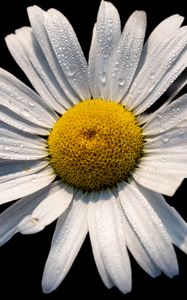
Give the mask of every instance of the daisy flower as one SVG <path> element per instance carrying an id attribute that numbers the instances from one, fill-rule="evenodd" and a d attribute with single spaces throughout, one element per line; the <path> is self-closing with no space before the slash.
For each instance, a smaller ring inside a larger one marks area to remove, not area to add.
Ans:
<path id="1" fill-rule="evenodd" d="M 150 276 L 155 277 L 162 273 L 172 277 L 178 273 L 178 264 L 173 244 L 187 253 L 187 225 L 175 209 L 167 204 L 162 194 L 172 196 L 187 174 L 187 94 L 172 101 L 187 81 L 182 79 L 166 103 L 152 113 L 148 113 L 150 107 L 161 97 L 187 66 L 187 27 L 181 27 L 183 17 L 174 15 L 166 19 L 156 27 L 144 44 L 146 25 L 146 14 L 142 11 L 136 11 L 132 14 L 121 33 L 119 13 L 110 2 L 102 1 L 99 10 L 93 32 L 88 65 L 85 59 L 77 38 L 68 20 L 57 10 L 51 9 L 46 12 L 36 6 L 28 8 L 31 27 L 23 27 L 7 37 L 6 41 L 11 54 L 30 80 L 37 93 L 4 70 L 0 71 L 0 204 L 19 199 L 0 215 L 0 244 L 7 242 L 15 233 L 30 234 L 41 231 L 54 220 L 58 219 L 49 254 L 44 270 L 42 282 L 43 292 L 48 293 L 56 289 L 68 272 L 87 234 L 89 233 L 94 257 L 98 271 L 106 287 L 116 286 L 124 293 L 131 291 L 131 267 L 127 249 L 131 252 L 138 263 Z"/>

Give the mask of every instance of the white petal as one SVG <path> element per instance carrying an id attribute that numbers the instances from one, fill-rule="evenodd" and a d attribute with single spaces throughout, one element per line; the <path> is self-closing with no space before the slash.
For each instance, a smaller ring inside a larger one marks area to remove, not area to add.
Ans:
<path id="1" fill-rule="evenodd" d="M 163 41 L 165 38 L 166 40 L 170 37 L 179 29 L 184 19 L 185 18 L 181 16 L 176 14 L 169 17 L 163 20 L 153 31 L 149 37 L 143 48 L 142 55 L 139 66 L 138 65 L 139 70 L 141 69 L 145 62 L 151 58 L 152 53 L 154 53 L 158 47 Z M 186 83 L 186 79 L 183 79 L 178 82 L 175 81 L 173 90 L 169 92 L 170 96 L 168 100 L 169 104 L 179 92 L 185 85 Z M 152 112 L 154 113 L 139 116 L 139 119 L 143 119 L 142 120 L 144 124 L 150 117 L 152 118 L 156 112 Z"/>
<path id="2" fill-rule="evenodd" d="M 18 231 L 23 234 L 31 234 L 36 233 L 42 231 L 45 227 L 43 223 L 42 222 L 38 222 L 38 219 L 33 218 L 31 215 L 27 215 L 18 225 Z"/>
<path id="3" fill-rule="evenodd" d="M 88 231 L 87 220 L 87 206 L 86 200 L 78 199 L 73 199 L 72 203 L 68 209 L 58 220 L 53 238 L 51 247 L 47 261 L 45 267 L 42 281 L 42 285 L 44 293 L 49 293 L 57 288 L 64 278 L 68 272 L 86 236 Z"/>
<path id="4" fill-rule="evenodd" d="M 54 173 L 53 169 L 49 166 L 37 172 L 37 173 L 14 179 L 1 183 L 0 186 L 0 204 L 1 204 L 15 200 L 33 193 L 43 188 L 53 181 L 56 175 Z"/>
<path id="5" fill-rule="evenodd" d="M 139 189 L 135 182 L 131 182 L 131 184 L 124 183 L 118 185 L 118 191 L 120 200 L 125 213 L 129 222 L 141 241 L 146 250 L 149 254 L 151 258 L 158 267 L 158 268 L 164 272 L 167 276 L 172 277 L 178 273 L 178 266 L 176 257 L 174 249 L 171 243 L 170 238 L 158 216 L 152 208 L 147 201 L 145 196 Z"/>
<path id="6" fill-rule="evenodd" d="M 99 244 L 98 235 L 96 228 L 97 228 L 95 214 L 95 202 L 94 204 L 95 199 L 98 199 L 99 202 L 101 195 L 102 194 L 96 192 L 91 194 L 88 209 L 88 222 L 89 232 L 92 248 L 93 253 L 95 260 L 96 265 L 99 273 L 104 283 L 107 288 L 111 288 L 113 285 L 105 266 L 101 251 Z"/>
<path id="7" fill-rule="evenodd" d="M 0 157 L 4 159 L 19 160 L 33 160 L 41 158 L 48 156 L 48 151 L 46 148 L 47 144 L 46 141 L 41 138 L 32 135 L 28 133 L 24 133 L 15 129 L 4 123 L 0 122 L 1 127 L 0 128 Z"/>
<path id="8" fill-rule="evenodd" d="M 93 30 L 92 39 L 89 54 L 88 74 L 88 79 L 91 92 L 91 93 L 94 99 L 95 97 L 96 99 L 100 97 L 100 93 L 98 83 L 98 76 L 97 72 L 95 68 L 96 68 L 97 51 L 97 47 L 96 30 L 96 25 L 95 23 Z"/>
<path id="9" fill-rule="evenodd" d="M 187 178 L 187 147 L 180 146 L 176 147 L 172 148 L 165 151 L 161 148 L 151 150 L 141 159 L 140 164 L 140 168 L 134 172 L 134 179 L 138 173 L 140 177 L 140 173 L 139 170 L 144 171 L 146 173 L 153 173 L 153 179 L 155 175 L 156 176 L 165 176 L 169 177 L 162 183 L 165 184 L 171 180 L 171 185 L 171 187 L 169 183 L 168 191 L 170 186 L 170 191 L 169 195 L 173 195 L 176 189 L 180 184 L 182 179 Z M 163 193 L 162 188 L 158 183 L 158 190 L 156 189 L 157 192 Z M 144 178 L 148 177 L 148 174 L 142 174 Z M 158 178 L 156 181 L 159 183 L 161 179 Z M 150 176 L 149 180 L 151 181 L 152 177 Z M 173 180 L 174 182 L 174 186 L 172 186 Z"/>
<path id="10" fill-rule="evenodd" d="M 156 100 L 160 98 L 163 94 L 179 76 L 185 69 L 187 66 L 187 53 L 186 49 L 185 49 L 177 61 L 177 62 L 174 63 L 166 73 L 167 74 L 163 77 L 155 88 L 153 92 L 153 93 L 150 94 L 145 101 L 146 102 L 143 102 L 133 111 L 137 114 L 139 114 L 143 112 L 153 104 Z"/>
<path id="11" fill-rule="evenodd" d="M 185 176 L 184 174 L 185 170 L 179 157 L 177 163 L 176 160 L 172 164 L 172 158 L 176 159 L 175 154 L 171 157 L 165 156 L 151 156 L 151 160 L 142 159 L 140 163 L 140 167 L 136 169 L 132 175 L 135 180 L 142 185 L 152 190 L 169 196 L 173 195 L 182 182 Z M 176 169 L 179 168 L 179 171 Z M 168 163 L 164 162 L 168 161 Z"/>
<path id="12" fill-rule="evenodd" d="M 112 67 L 111 86 L 110 90 L 111 92 L 111 99 L 115 99 L 119 101 L 126 93 L 131 83 L 138 65 L 143 45 L 144 38 L 145 34 L 146 24 L 146 16 L 145 12 L 141 11 L 135 11 L 130 17 L 127 22 L 122 33 L 113 63 Z"/>
<path id="13" fill-rule="evenodd" d="M 93 68 L 92 72 L 98 77 L 94 80 L 98 82 L 98 86 L 100 93 L 100 97 L 106 99 L 110 99 L 110 84 L 111 66 L 113 59 L 114 54 L 116 50 L 120 37 L 121 30 L 119 14 L 115 7 L 109 2 L 105 1 L 101 1 L 100 7 L 98 13 L 96 27 L 96 48 L 97 46 L 96 55 L 96 60 L 95 69 Z"/>
<path id="14" fill-rule="evenodd" d="M 33 145 L 34 148 L 39 148 L 46 147 L 46 143 L 45 139 L 38 137 L 38 136 L 27 133 L 21 132 L 21 131 L 2 122 L 0 122 L 0 135 L 1 137 L 13 139 L 14 138 L 18 141 L 20 140 L 31 146 Z"/>
<path id="15" fill-rule="evenodd" d="M 161 272 L 160 269 L 159 269 L 151 258 L 149 254 L 146 250 L 137 234 L 136 233 L 133 229 L 127 218 L 125 214 L 124 213 L 122 220 L 124 224 L 124 226 L 126 242 L 128 248 L 138 263 L 150 276 L 155 277 L 159 275 L 160 275 Z"/>
<path id="16" fill-rule="evenodd" d="M 73 197 L 73 188 L 64 184 L 60 182 L 58 184 L 58 189 L 51 195 L 46 197 L 35 209 L 32 214 L 26 217 L 20 222 L 18 227 L 20 232 L 23 234 L 32 234 L 38 232 L 51 223 L 56 219 L 68 208 Z"/>
<path id="17" fill-rule="evenodd" d="M 47 160 L 38 160 L 34 161 L 21 161 L 23 162 L 17 161 L 6 161 L 6 164 L 2 164 L 0 161 L 0 183 L 9 181 L 14 179 L 23 177 L 34 173 L 39 171 L 45 167 L 49 164 L 49 161 Z"/>
<path id="18" fill-rule="evenodd" d="M 112 192 L 105 190 L 99 196 L 96 192 L 96 199 L 90 202 L 90 206 L 93 206 L 92 213 L 94 213 L 95 221 L 95 229 L 97 236 L 98 244 L 104 266 L 113 284 L 119 288 L 123 293 L 128 293 L 131 289 L 131 270 L 129 258 L 126 247 L 125 237 L 123 225 L 121 219 L 121 212 L 116 199 Z M 97 256 L 94 258 L 97 259 Z M 100 271 L 101 274 L 101 268 Z"/>
<path id="19" fill-rule="evenodd" d="M 145 60 L 149 59 L 154 52 L 163 41 L 168 39 L 179 29 L 181 25 L 185 18 L 177 14 L 175 14 L 165 19 L 160 23 L 158 25 L 152 32 L 149 37 L 144 46 L 143 52 L 142 55 L 142 64 Z"/>
<path id="20" fill-rule="evenodd" d="M 151 113 L 146 113 L 146 112 L 138 116 L 138 119 L 139 123 L 143 125 L 144 124 L 149 122 L 149 123 L 154 119 L 156 115 L 164 109 L 165 109 L 165 107 L 171 103 L 173 99 L 177 96 L 180 91 L 185 87 L 187 83 L 187 79 L 183 77 L 179 77 L 175 82 L 170 88 L 168 91 L 167 91 L 170 96 L 158 109 Z M 179 127 L 181 126 L 180 124 Z"/>
<path id="21" fill-rule="evenodd" d="M 69 82 L 81 99 L 86 99 L 90 98 L 90 94 L 88 86 L 87 71 L 87 63 L 85 59 L 77 38 L 70 23 L 68 21 L 61 13 L 54 9 L 50 9 L 46 14 L 44 19 L 47 32 L 52 45 L 54 51 L 57 57 L 59 63 L 65 75 Z"/>
<path id="22" fill-rule="evenodd" d="M 173 243 L 183 251 L 187 254 L 187 224 L 182 218 L 179 214 L 174 208 L 167 204 L 163 196 L 157 193 L 148 190 L 143 187 L 139 186 L 139 188 L 146 196 L 147 200 L 154 209 L 162 221 L 166 228 L 171 238 Z"/>
<path id="23" fill-rule="evenodd" d="M 57 115 L 51 110 L 48 107 L 44 102 L 37 94 L 24 84 L 15 77 L 6 71 L 0 68 L 0 100 L 1 106 L 7 108 L 23 118 L 24 119 L 43 128 L 49 129 L 53 126 L 57 119 Z"/>
<path id="24" fill-rule="evenodd" d="M 145 145 L 145 150 L 147 153 L 147 150 L 154 152 L 160 153 L 167 152 L 173 152 L 178 150 L 184 151 L 185 148 L 186 150 L 187 142 L 187 128 L 174 128 L 172 129 L 167 131 L 151 139 L 149 139 Z"/>
<path id="25" fill-rule="evenodd" d="M 11 34 L 7 36 L 5 40 L 8 48 L 11 54 L 16 62 L 26 75 L 33 86 L 38 93 L 45 101 L 49 108 L 50 107 L 51 107 L 55 110 L 63 113 L 64 111 L 63 107 L 58 104 L 51 92 L 46 85 L 46 81 L 43 80 L 38 72 L 38 69 L 35 69 L 35 68 L 29 59 L 29 58 L 24 50 L 17 37 L 15 34 Z"/>
<path id="26" fill-rule="evenodd" d="M 1 227 L 0 236 L 0 246 L 1 246 L 9 240 L 14 234 L 18 232 L 18 230 L 17 226 L 22 219 L 29 214 L 31 214 L 37 205 L 56 190 L 56 185 L 59 184 L 55 182 L 36 192 L 17 201 L 7 209 L 0 214 L 0 229 Z"/>
<path id="27" fill-rule="evenodd" d="M 65 92 L 65 99 L 70 101 L 75 104 L 79 102 L 80 100 L 78 96 L 72 88 L 67 79 L 61 68 L 57 58 L 55 54 L 49 39 L 45 26 L 44 19 L 47 13 L 40 8 L 36 6 L 33 6 L 28 8 L 28 14 L 31 24 L 34 33 L 45 57 L 48 65 L 49 65 L 51 70 L 54 75 L 54 81 L 56 81 L 55 85 L 59 84 L 61 88 L 63 95 Z"/>
<path id="28" fill-rule="evenodd" d="M 181 122 L 186 119 L 187 109 L 187 94 L 185 94 L 168 105 L 166 106 L 160 111 L 156 114 L 154 118 L 149 121 L 151 122 L 146 123 L 143 128 L 145 136 L 146 135 L 148 135 L 159 134 L 168 130 L 175 127 L 181 123 L 179 122 Z"/>
<path id="29" fill-rule="evenodd" d="M 11 126 L 16 128 L 22 131 L 27 132 L 32 134 L 41 135 L 48 135 L 50 130 L 39 126 L 35 124 L 30 121 L 25 120 L 24 118 L 13 112 L 9 109 L 4 106 L 1 106 L 0 104 L 0 120 Z"/>
<path id="30" fill-rule="evenodd" d="M 187 127 L 187 119 L 185 120 L 184 120 L 178 124 L 178 126 L 176 127 L 181 128 Z"/>
<path id="31" fill-rule="evenodd" d="M 139 114 L 143 112 L 155 102 L 168 88 L 181 73 L 186 67 L 187 63 L 187 53 L 186 49 L 187 39 L 187 27 L 182 27 L 168 40 L 163 42 L 154 52 L 151 56 L 151 58 L 144 62 L 144 64 L 134 81 L 127 97 L 131 109 L 135 109 L 135 113 Z"/>
<path id="32" fill-rule="evenodd" d="M 36 70 L 50 92 L 56 101 L 55 102 L 52 109 L 56 109 L 56 105 L 57 106 L 60 113 L 64 113 L 66 109 L 72 108 L 72 104 L 66 96 L 65 94 L 59 85 L 50 68 L 35 36 L 31 28 L 27 27 L 26 27 L 16 30 L 16 37 L 17 37 L 20 44 L 24 50 L 28 58 Z"/>

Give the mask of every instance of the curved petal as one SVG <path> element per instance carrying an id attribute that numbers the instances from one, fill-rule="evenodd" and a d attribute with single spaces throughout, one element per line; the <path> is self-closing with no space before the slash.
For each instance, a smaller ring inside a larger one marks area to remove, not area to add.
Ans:
<path id="1" fill-rule="evenodd" d="M 131 270 L 129 258 L 126 247 L 125 237 L 123 225 L 121 220 L 122 216 L 116 199 L 110 190 L 105 190 L 99 196 L 96 192 L 94 199 L 89 204 L 92 209 L 93 216 L 95 219 L 95 234 L 97 235 L 98 245 L 101 257 L 106 271 L 113 284 L 119 288 L 124 294 L 130 291 L 132 282 L 131 275 Z M 104 276 L 104 273 L 101 273 L 101 265 L 99 265 L 99 260 L 96 264 L 100 266 L 100 274 Z M 92 235 L 94 230 L 92 227 L 90 234 Z M 109 287 L 112 285 L 109 281 Z M 91 237 L 92 242 L 95 241 Z M 95 256 L 95 260 L 99 257 Z M 106 278 L 104 282 L 107 283 Z"/>
<path id="2" fill-rule="evenodd" d="M 40 96 L 44 99 L 48 106 L 60 112 L 63 109 L 61 105 L 60 107 L 58 104 L 55 100 L 53 96 L 46 85 L 46 84 L 40 76 L 40 75 L 33 65 L 30 60 L 19 41 L 16 35 L 14 34 L 9 34 L 5 39 L 8 48 L 12 56 L 16 62 L 23 71 L 28 78 L 31 83 Z"/>
<path id="3" fill-rule="evenodd" d="M 119 15 L 115 7 L 109 2 L 101 1 L 100 7 L 98 13 L 96 27 L 96 32 L 94 32 L 92 46 L 90 56 L 89 75 L 91 88 L 94 92 L 94 94 L 99 92 L 101 98 L 110 99 L 110 83 L 111 67 L 113 60 L 114 54 L 116 50 L 120 37 L 121 28 L 120 27 L 120 20 Z M 93 78 L 93 84 L 91 81 Z"/>
<path id="4" fill-rule="evenodd" d="M 58 61 L 66 77 L 69 82 L 81 99 L 88 99 L 91 97 L 88 86 L 87 69 L 87 63 L 76 36 L 71 25 L 65 17 L 61 13 L 54 9 L 49 9 L 44 17 L 45 26 L 54 51 L 58 59 Z"/>
<path id="5" fill-rule="evenodd" d="M 162 42 L 161 44 L 152 54 L 149 60 L 145 61 L 143 66 L 136 77 L 133 83 L 127 96 L 127 101 L 128 105 L 131 109 L 135 109 L 136 114 L 139 114 L 143 112 L 153 104 L 167 89 L 182 72 L 186 68 L 187 64 L 187 27 L 182 27 L 167 40 Z"/>
<path id="6" fill-rule="evenodd" d="M 60 86 L 63 92 L 62 94 L 65 93 L 65 99 L 70 101 L 75 104 L 79 102 L 81 100 L 80 99 L 71 86 L 68 81 L 58 61 L 58 57 L 56 57 L 46 30 L 45 24 L 44 20 L 47 13 L 40 8 L 35 5 L 36 6 L 29 7 L 28 10 L 28 14 L 33 31 L 36 38 L 38 42 L 47 61 L 47 63 L 50 67 L 52 72 L 54 75 L 54 82 L 56 78 L 57 83 L 54 83 Z M 52 73 L 51 76 L 53 76 Z"/>
<path id="7" fill-rule="evenodd" d="M 187 94 L 184 94 L 184 95 L 174 101 L 168 105 L 163 108 L 162 110 L 155 114 L 154 118 L 153 118 L 143 126 L 143 131 L 145 135 L 152 135 L 159 134 L 177 126 L 184 120 L 186 119 L 187 111 Z"/>
<path id="8" fill-rule="evenodd" d="M 48 156 L 48 151 L 46 148 L 47 145 L 45 140 L 36 136 L 26 133 L 24 133 L 2 122 L 0 122 L 1 127 L 0 128 L 0 158 L 6 159 L 17 160 L 34 160 Z"/>
<path id="9" fill-rule="evenodd" d="M 87 204 L 84 200 L 80 199 L 81 195 L 76 198 L 76 194 L 75 197 L 67 211 L 61 216 L 57 222 L 56 228 L 54 234 L 51 247 L 47 261 L 45 267 L 43 275 L 42 284 L 44 294 L 45 293 L 49 293 L 56 289 L 65 277 L 69 270 L 86 236 L 88 231 L 87 220 Z"/>
<path id="10" fill-rule="evenodd" d="M 164 153 L 151 153 L 142 158 L 139 166 L 132 175 L 135 180 L 142 185 L 154 191 L 170 196 L 172 196 L 180 185 L 187 174 L 186 168 L 187 160 L 187 155 L 186 150 L 182 152 Z"/>
<path id="11" fill-rule="evenodd" d="M 183 151 L 186 149 L 187 145 L 187 128 L 185 127 L 183 128 L 173 128 L 155 137 L 148 139 L 147 143 L 145 145 L 145 151 L 161 153 L 179 151 Z"/>
<path id="12" fill-rule="evenodd" d="M 49 164 L 49 161 L 48 160 L 44 160 L 26 161 L 22 161 L 20 164 L 20 161 L 8 161 L 10 160 L 6 161 L 6 164 L 1 162 L 0 163 L 0 183 L 9 181 L 14 179 L 23 177 L 34 173 L 39 171 L 45 167 Z"/>
<path id="13" fill-rule="evenodd" d="M 180 76 L 170 88 L 170 90 L 168 90 L 168 93 L 170 96 L 160 107 L 153 112 L 151 113 L 146 113 L 146 112 L 138 116 L 138 120 L 140 124 L 150 123 L 155 117 L 155 116 L 163 110 L 168 105 L 169 105 L 182 89 L 186 86 L 187 82 L 187 80 L 186 78 L 182 76 L 181 78 Z"/>
<path id="14" fill-rule="evenodd" d="M 7 71 L 0 69 L 0 102 L 1 106 L 7 108 L 23 118 L 25 120 L 44 128 L 50 129 L 54 125 L 57 120 L 57 116 L 44 102 L 37 94 L 28 87 Z"/>
<path id="15" fill-rule="evenodd" d="M 54 172 L 50 166 L 47 166 L 47 167 L 33 174 L 18 178 L 7 181 L 0 184 L 0 204 L 1 204 L 12 201 L 31 194 L 43 188 L 48 185 L 53 181 L 56 176 Z"/>
<path id="16" fill-rule="evenodd" d="M 88 80 L 91 92 L 93 98 L 100 98 L 100 93 L 99 89 L 98 78 L 96 68 L 97 51 L 97 47 L 96 28 L 96 24 L 95 24 L 93 29 L 92 38 L 89 54 L 88 73 Z"/>
<path id="17" fill-rule="evenodd" d="M 161 221 L 158 216 L 152 208 L 147 201 L 145 196 L 133 181 L 129 184 L 125 183 L 118 184 L 118 190 L 119 198 L 125 214 L 129 222 L 141 241 L 146 250 L 149 254 L 151 258 L 160 270 L 162 270 L 167 276 L 172 277 L 178 273 L 178 265 L 174 249 L 171 243 L 171 240 Z"/>
<path id="18" fill-rule="evenodd" d="M 187 224 L 182 218 L 177 211 L 166 202 L 163 196 L 157 193 L 153 192 L 151 192 L 143 187 L 138 185 L 138 187 L 145 196 L 150 205 L 151 205 L 158 215 L 162 221 L 171 238 L 173 243 L 183 251 L 187 254 Z"/>
<path id="19" fill-rule="evenodd" d="M 112 74 L 111 78 L 110 91 L 111 99 L 115 99 L 116 101 L 120 101 L 127 91 L 132 81 L 139 62 L 140 57 L 142 50 L 145 35 L 146 25 L 146 16 L 145 12 L 141 11 L 135 11 L 130 17 L 125 25 L 124 29 L 120 38 L 118 46 L 113 61 L 112 68 L 111 66 Z"/>
<path id="20" fill-rule="evenodd" d="M 153 277 L 157 277 L 161 272 L 160 270 L 151 258 L 149 254 L 146 250 L 139 237 L 133 229 L 125 214 L 123 214 L 122 218 L 121 218 L 124 225 L 125 237 L 127 246 L 129 250 L 132 254 L 138 263 L 141 267 L 146 272 L 151 276 Z"/>
<path id="21" fill-rule="evenodd" d="M 45 57 L 35 36 L 31 28 L 29 27 L 24 27 L 17 30 L 16 31 L 16 36 L 28 59 L 35 69 L 39 75 L 39 76 L 43 81 L 46 87 L 53 97 L 54 98 L 53 109 L 57 109 L 58 107 L 58 112 L 63 114 L 65 110 L 73 106 L 72 105 L 72 104 L 64 92 L 59 85 Z"/>
<path id="22" fill-rule="evenodd" d="M 91 194 L 88 209 L 88 222 L 89 232 L 92 248 L 93 253 L 95 260 L 96 265 L 99 273 L 103 281 L 107 288 L 111 288 L 113 285 L 113 283 L 106 269 L 102 255 L 101 249 L 100 248 L 97 230 L 97 227 L 95 215 L 95 205 L 94 203 L 95 199 L 98 199 L 98 201 L 103 200 L 101 199 L 102 195 L 103 194 L 95 192 Z"/>
<path id="23" fill-rule="evenodd" d="M 27 215 L 19 224 L 18 227 L 19 231 L 23 234 L 32 234 L 40 231 L 44 229 L 44 228 L 55 220 L 68 208 L 73 197 L 73 188 L 64 184 L 60 181 L 58 184 L 56 191 L 52 194 L 46 197 L 34 210 L 31 215 Z"/>
<path id="24" fill-rule="evenodd" d="M 39 126 L 35 124 L 30 121 L 25 120 L 24 118 L 13 112 L 8 108 L 0 104 L 0 120 L 7 124 L 20 130 L 26 132 L 36 135 L 47 136 L 49 133 L 49 129 L 44 128 Z"/>
<path id="25" fill-rule="evenodd" d="M 23 218 L 29 214 L 31 214 L 34 209 L 47 197 L 51 195 L 56 189 L 56 185 L 59 183 L 54 182 L 45 187 L 38 191 L 28 196 L 22 198 L 18 201 L 17 201 L 0 214 L 0 246 L 1 246 L 7 242 L 14 234 L 18 232 L 18 228 L 17 226 Z"/>
<path id="26" fill-rule="evenodd" d="M 185 18 L 177 14 L 175 14 L 165 19 L 160 23 L 155 28 L 150 35 L 144 46 L 140 63 L 139 68 L 140 69 L 141 69 L 143 65 L 147 60 L 151 59 L 151 55 L 156 51 L 158 47 L 164 40 L 166 41 L 171 37 L 172 37 L 175 32 L 179 29 Z"/>

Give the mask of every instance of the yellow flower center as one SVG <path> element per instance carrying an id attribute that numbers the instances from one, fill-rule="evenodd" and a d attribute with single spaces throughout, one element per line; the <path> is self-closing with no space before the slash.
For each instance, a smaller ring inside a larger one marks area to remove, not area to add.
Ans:
<path id="1" fill-rule="evenodd" d="M 68 184 L 84 191 L 100 190 L 101 189 L 114 186 L 118 182 L 126 180 L 133 170 L 141 156 L 143 145 L 143 140 L 142 131 L 133 113 L 129 111 L 121 105 L 111 101 L 106 101 L 99 99 L 89 99 L 76 105 L 61 116 L 54 126 L 49 136 L 48 142 L 51 165 L 52 165 L 56 173 L 62 180 Z"/>

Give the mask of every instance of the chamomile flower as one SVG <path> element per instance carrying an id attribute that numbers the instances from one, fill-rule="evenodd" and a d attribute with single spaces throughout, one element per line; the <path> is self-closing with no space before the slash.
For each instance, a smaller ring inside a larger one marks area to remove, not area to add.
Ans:
<path id="1" fill-rule="evenodd" d="M 144 44 L 146 25 L 146 14 L 141 11 L 135 11 L 128 20 L 121 33 L 119 13 L 111 3 L 102 1 L 100 6 L 96 23 L 94 27 L 88 66 L 76 36 L 68 20 L 58 11 L 51 9 L 46 12 L 36 6 L 30 7 L 28 11 L 31 27 L 21 28 L 6 38 L 7 45 L 13 57 L 28 77 L 37 94 L 5 70 L 0 71 L 0 204 L 19 199 L 0 215 L 0 244 L 4 245 L 15 233 L 32 234 L 40 231 L 58 218 L 49 254 L 44 270 L 42 282 L 43 292 L 48 293 L 57 288 L 68 272 L 88 232 L 90 237 L 94 258 L 100 275 L 105 285 L 109 288 L 116 286 L 124 293 L 131 291 L 131 267 L 127 249 L 131 252 L 138 263 L 150 276 L 155 277 L 162 272 L 171 278 L 178 273 L 178 265 L 173 244 L 187 253 L 187 225 L 174 208 L 170 207 L 161 194 L 172 196 L 187 174 L 187 94 L 172 101 L 186 81 L 180 82 L 177 89 L 167 102 L 154 112 L 147 113 L 148 108 L 154 104 L 177 78 L 187 66 L 187 27 L 181 27 L 184 18 L 175 14 L 158 25 Z"/>

